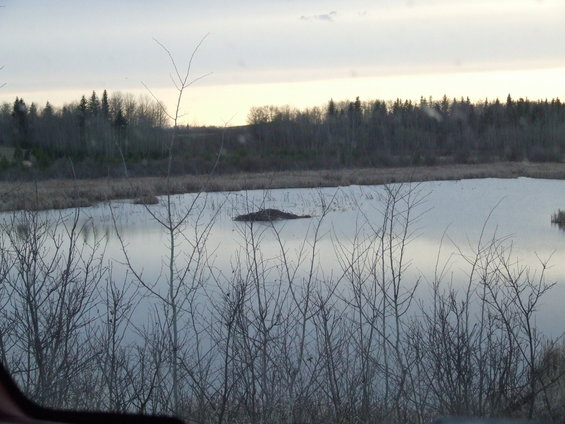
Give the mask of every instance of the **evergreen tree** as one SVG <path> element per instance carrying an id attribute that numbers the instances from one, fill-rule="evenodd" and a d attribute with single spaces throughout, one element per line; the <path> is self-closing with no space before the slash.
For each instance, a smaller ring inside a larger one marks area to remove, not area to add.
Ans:
<path id="1" fill-rule="evenodd" d="M 38 126 L 37 133 L 42 135 L 39 141 L 44 149 L 49 151 L 52 154 L 57 154 L 63 151 L 64 149 L 61 144 L 65 143 L 60 135 L 63 131 L 61 123 L 60 117 L 55 115 L 55 112 L 50 102 L 47 102 L 41 112 L 40 118 L 38 122 Z"/>
<path id="2" fill-rule="evenodd" d="M 84 95 L 81 98 L 79 105 L 79 110 L 81 114 L 85 117 L 86 117 L 86 113 L 88 109 L 87 102 L 87 101 Z"/>
<path id="3" fill-rule="evenodd" d="M 101 110 L 102 116 L 104 119 L 108 119 L 110 114 L 110 109 L 109 105 L 108 98 L 107 90 L 105 89 L 103 92 L 101 103 Z"/>
<path id="4" fill-rule="evenodd" d="M 336 106 L 334 101 L 332 100 L 334 99 L 330 99 L 327 109 L 327 114 L 329 117 L 333 117 L 336 116 L 337 112 Z"/>
<path id="5" fill-rule="evenodd" d="M 37 127 L 39 119 L 37 105 L 32 102 L 29 108 L 28 113 L 28 118 L 27 116 L 28 123 L 27 144 L 31 147 L 37 147 Z"/>
<path id="6" fill-rule="evenodd" d="M 118 110 L 117 115 L 114 121 L 114 127 L 118 144 L 121 146 L 124 157 L 127 157 L 128 151 L 126 132 L 128 124 L 128 122 L 121 108 Z"/>
<path id="7" fill-rule="evenodd" d="M 116 129 L 120 131 L 125 129 L 126 128 L 128 123 L 121 109 L 119 109 L 117 113 L 117 115 L 114 121 L 114 125 Z"/>
<path id="8" fill-rule="evenodd" d="M 52 106 L 48 100 L 41 114 L 43 118 L 49 118 L 53 116 L 54 115 L 54 111 Z"/>
<path id="9" fill-rule="evenodd" d="M 355 101 L 354 104 L 354 109 L 355 113 L 359 116 L 361 115 L 361 104 L 359 96 L 357 96 Z"/>
<path id="10" fill-rule="evenodd" d="M 88 103 L 88 109 L 89 113 L 93 116 L 97 116 L 100 109 L 100 102 L 97 96 L 95 91 L 93 91 Z"/>
<path id="11" fill-rule="evenodd" d="M 26 105 L 23 99 L 16 97 L 16 99 L 13 106 L 12 117 L 14 121 L 14 127 L 15 143 L 17 147 L 24 148 L 29 148 L 28 135 L 28 110 Z"/>
<path id="12" fill-rule="evenodd" d="M 32 118 L 37 118 L 38 115 L 37 106 L 36 104 L 32 102 L 29 109 L 29 117 Z"/>
<path id="13" fill-rule="evenodd" d="M 86 122 L 87 118 L 88 106 L 87 101 L 84 95 L 83 95 L 79 104 L 78 111 L 78 118 L 79 132 L 80 144 L 79 151 L 85 151 L 87 134 L 86 136 Z"/>

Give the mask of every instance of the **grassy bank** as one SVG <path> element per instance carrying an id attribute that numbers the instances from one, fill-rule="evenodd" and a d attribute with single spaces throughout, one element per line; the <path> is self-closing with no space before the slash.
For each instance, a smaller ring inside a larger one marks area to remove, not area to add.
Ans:
<path id="1" fill-rule="evenodd" d="M 171 192 L 176 193 L 184 193 L 202 191 L 234 191 L 238 190 L 343 186 L 348 185 L 372 185 L 399 182 L 468 179 L 475 178 L 506 178 L 525 177 L 555 179 L 565 179 L 565 164 L 555 163 L 500 162 L 485 164 L 429 166 L 388 168 L 373 168 L 285 172 L 242 173 L 225 175 L 205 176 L 189 175 L 171 178 Z M 167 185 L 165 178 L 147 177 L 143 178 L 117 179 L 46 180 L 34 183 L 24 182 L 0 182 L 0 210 L 5 211 L 25 209 L 57 209 L 91 205 L 108 200 L 145 198 L 166 193 Z"/>

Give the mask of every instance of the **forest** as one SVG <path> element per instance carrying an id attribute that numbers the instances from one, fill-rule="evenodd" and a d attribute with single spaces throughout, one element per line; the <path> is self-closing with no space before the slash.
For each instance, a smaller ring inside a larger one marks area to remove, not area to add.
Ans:
<path id="1" fill-rule="evenodd" d="M 215 171 L 219 173 L 340 168 L 431 165 L 453 163 L 480 163 L 500 161 L 560 162 L 565 150 L 565 107 L 558 98 L 547 100 L 513 99 L 509 94 L 504 102 L 497 99 L 472 102 L 468 99 L 422 98 L 417 102 L 399 99 L 392 101 L 377 100 L 329 101 L 326 105 L 300 110 L 290 106 L 257 106 L 249 111 L 247 125 L 234 127 L 195 127 L 171 125 L 163 106 L 151 97 L 118 92 L 109 95 L 105 89 L 101 97 L 95 92 L 63 107 L 55 107 L 48 102 L 43 108 L 22 98 L 0 105 L 0 172 L 5 180 L 21 179 L 123 176 L 125 161 L 132 176 L 163 175 L 167 169 L 168 145 L 174 133 L 175 143 L 171 173 L 176 174 L 200 174 L 209 172 L 219 158 Z"/>

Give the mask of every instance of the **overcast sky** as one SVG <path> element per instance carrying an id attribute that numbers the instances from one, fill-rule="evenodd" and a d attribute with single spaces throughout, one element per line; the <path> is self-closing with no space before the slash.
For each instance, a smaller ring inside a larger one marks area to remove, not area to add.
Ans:
<path id="1" fill-rule="evenodd" d="M 474 100 L 498 97 L 565 98 L 565 0 L 230 0 L 0 0 L 0 64 L 5 66 L 0 72 L 0 101 L 12 102 L 16 95 L 43 105 L 47 100 L 58 106 L 78 100 L 80 95 L 102 90 L 146 93 L 142 82 L 173 109 L 174 88 L 170 80 L 171 68 L 166 55 L 153 38 L 166 45 L 181 67 L 185 66 L 197 42 L 209 33 L 194 61 L 193 77 L 213 73 L 190 88 L 183 106 L 188 122 L 200 124 L 245 123 L 250 105 L 288 104 L 300 107 L 323 105 L 329 99 L 380 99 L 466 96 Z"/>

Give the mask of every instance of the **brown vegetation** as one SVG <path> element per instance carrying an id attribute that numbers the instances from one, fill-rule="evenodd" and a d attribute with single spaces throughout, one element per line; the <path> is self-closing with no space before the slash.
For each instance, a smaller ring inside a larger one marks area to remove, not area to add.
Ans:
<path id="1" fill-rule="evenodd" d="M 269 172 L 206 176 L 202 175 L 188 175 L 171 178 L 169 190 L 173 193 L 183 193 L 204 191 L 231 191 L 257 189 L 328 187 L 350 185 L 373 185 L 398 182 L 465 179 L 494 177 L 503 178 L 530 177 L 534 178 L 565 179 L 565 164 L 556 163 L 500 162 L 497 163 L 385 168 Z M 165 178 L 151 177 L 125 179 L 121 178 L 102 179 L 60 180 L 53 179 L 34 183 L 26 182 L 0 182 L 0 211 L 28 209 L 58 209 L 71 207 L 92 205 L 101 202 L 116 199 L 134 199 L 163 194 L 167 191 L 167 183 Z"/>

